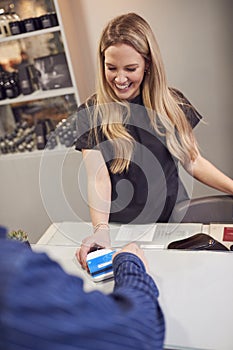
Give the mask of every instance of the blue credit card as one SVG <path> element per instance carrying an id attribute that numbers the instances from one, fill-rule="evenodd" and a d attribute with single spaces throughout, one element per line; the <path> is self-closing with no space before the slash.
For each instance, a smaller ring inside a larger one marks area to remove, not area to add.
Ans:
<path id="1" fill-rule="evenodd" d="M 98 281 L 101 280 L 112 277 L 113 275 L 112 261 L 112 257 L 115 252 L 110 249 L 102 249 L 89 253 L 87 256 L 87 266 L 88 264 L 89 271 L 94 280 Z"/>

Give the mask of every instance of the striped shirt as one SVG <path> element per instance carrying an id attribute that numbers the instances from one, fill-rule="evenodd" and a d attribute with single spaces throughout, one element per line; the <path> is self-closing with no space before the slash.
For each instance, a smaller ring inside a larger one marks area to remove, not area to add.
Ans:
<path id="1" fill-rule="evenodd" d="M 83 281 L 78 277 L 67 274 L 60 265 L 53 261 L 44 253 L 37 253 L 20 243 L 0 239 L 0 350 L 7 350 L 103 350 L 126 350 L 163 349 L 164 335 L 165 331 L 164 318 L 158 302 L 158 290 L 153 280 L 146 272 L 143 263 L 134 254 L 122 253 L 116 256 L 113 262 L 115 284 L 113 292 L 107 295 L 97 290 L 86 292 L 83 288 Z"/>

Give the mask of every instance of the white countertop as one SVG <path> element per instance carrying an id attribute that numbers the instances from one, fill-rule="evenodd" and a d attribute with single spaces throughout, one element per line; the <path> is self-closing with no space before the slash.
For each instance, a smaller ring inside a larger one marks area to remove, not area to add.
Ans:
<path id="1" fill-rule="evenodd" d="M 150 268 L 150 273 L 156 282 L 160 292 L 159 300 L 165 316 L 166 326 L 166 334 L 165 345 L 171 349 L 192 349 L 231 350 L 233 342 L 232 326 L 233 322 L 233 280 L 232 276 L 233 266 L 233 252 L 185 251 L 150 248 L 144 249 Z M 112 292 L 113 281 L 98 283 L 92 282 L 76 261 L 75 254 L 78 244 L 86 234 L 91 233 L 91 225 L 82 223 L 55 223 L 49 228 L 41 239 L 33 248 L 37 251 L 45 251 L 53 259 L 59 262 L 67 272 L 78 276 L 84 279 L 84 286 L 86 290 L 99 289 L 106 293 Z M 215 232 L 215 237 L 221 238 L 224 225 L 202 226 L 202 232 Z M 197 226 L 190 224 L 190 232 L 194 234 Z M 145 244 L 153 246 L 154 241 Z M 188 226 L 183 226 L 185 231 Z M 226 225 L 232 227 L 233 225 Z"/>

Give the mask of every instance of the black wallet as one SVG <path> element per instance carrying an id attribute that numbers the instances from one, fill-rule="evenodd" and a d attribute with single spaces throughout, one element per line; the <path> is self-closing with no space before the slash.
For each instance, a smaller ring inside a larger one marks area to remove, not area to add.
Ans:
<path id="1" fill-rule="evenodd" d="M 229 251 L 229 249 L 221 243 L 216 240 L 210 236 L 206 234 L 202 233 L 198 233 L 194 235 L 185 239 L 180 240 L 169 243 L 168 247 L 166 248 L 170 249 L 174 249 L 193 250 L 202 250 L 223 251 Z"/>

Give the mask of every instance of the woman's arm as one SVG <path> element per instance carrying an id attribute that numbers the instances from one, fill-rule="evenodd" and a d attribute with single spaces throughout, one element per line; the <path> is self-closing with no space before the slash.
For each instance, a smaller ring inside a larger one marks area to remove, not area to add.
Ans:
<path id="1" fill-rule="evenodd" d="M 76 255 L 81 265 L 85 268 L 87 268 L 86 261 L 86 257 L 91 248 L 96 245 L 103 247 L 110 247 L 109 227 L 108 224 L 111 202 L 111 183 L 109 174 L 103 157 L 100 151 L 96 150 L 82 150 L 87 176 L 88 203 L 89 207 L 94 234 L 85 238 L 82 242 L 81 248 L 77 251 Z"/>
<path id="2" fill-rule="evenodd" d="M 87 172 L 88 199 L 89 206 L 91 218 L 93 226 L 95 226 L 102 222 L 108 224 L 111 201 L 111 184 L 109 174 L 104 160 L 102 155 L 100 151 L 94 150 L 82 150 L 86 170 Z"/>
<path id="3" fill-rule="evenodd" d="M 204 184 L 209 186 L 220 191 L 224 192 L 228 194 L 233 194 L 233 180 L 227 176 L 218 169 L 210 162 L 204 158 L 202 157 L 200 153 L 198 153 L 198 155 L 195 161 L 188 167 L 186 166 L 185 168 L 194 178 L 198 180 Z"/>

